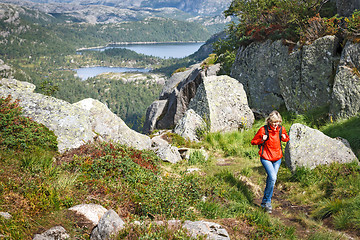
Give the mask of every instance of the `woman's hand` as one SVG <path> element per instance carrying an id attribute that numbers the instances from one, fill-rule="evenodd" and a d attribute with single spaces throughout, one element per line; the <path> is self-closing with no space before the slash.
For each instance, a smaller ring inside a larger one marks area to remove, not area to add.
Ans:
<path id="1" fill-rule="evenodd" d="M 268 137 L 267 135 L 263 135 L 262 139 L 264 140 L 262 141 L 266 141 Z"/>
<path id="2" fill-rule="evenodd" d="M 285 139 L 286 137 L 286 135 L 284 134 L 282 134 L 282 139 Z"/>

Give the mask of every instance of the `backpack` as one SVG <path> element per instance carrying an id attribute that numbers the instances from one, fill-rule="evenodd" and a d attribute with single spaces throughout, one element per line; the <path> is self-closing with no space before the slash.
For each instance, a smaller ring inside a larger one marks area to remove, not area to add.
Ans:
<path id="1" fill-rule="evenodd" d="M 263 143 L 258 145 L 259 149 L 262 147 L 262 150 L 261 155 L 263 154 L 264 148 L 265 147 L 263 147 L 265 143 L 269 138 L 269 136 L 268 125 L 264 125 L 265 133 L 266 136 L 267 134 L 267 138 Z M 281 141 L 282 130 L 282 126 L 280 124 L 279 127 L 280 127 L 279 136 L 281 149 L 283 152 Z"/>

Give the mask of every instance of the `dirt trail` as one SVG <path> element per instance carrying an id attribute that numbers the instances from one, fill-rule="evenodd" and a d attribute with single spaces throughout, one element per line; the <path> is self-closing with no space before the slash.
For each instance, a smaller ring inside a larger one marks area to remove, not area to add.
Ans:
<path id="1" fill-rule="evenodd" d="M 273 203 L 276 207 L 272 211 L 271 215 L 281 220 L 286 226 L 295 228 L 295 235 L 300 239 L 306 239 L 316 232 L 317 230 L 305 225 L 298 216 L 301 215 L 309 216 L 310 217 L 312 209 L 308 206 L 303 206 L 292 204 L 290 201 L 286 200 L 285 192 L 279 190 L 275 188 L 273 198 L 272 197 Z M 342 237 L 337 239 L 352 239 L 350 240 L 360 239 L 360 231 L 348 231 L 346 232 L 338 232 Z M 323 219 L 324 224 L 320 227 L 324 230 L 333 231 L 337 232 L 327 219 Z M 260 207 L 261 198 L 257 198 L 259 199 L 255 199 L 254 203 Z"/>

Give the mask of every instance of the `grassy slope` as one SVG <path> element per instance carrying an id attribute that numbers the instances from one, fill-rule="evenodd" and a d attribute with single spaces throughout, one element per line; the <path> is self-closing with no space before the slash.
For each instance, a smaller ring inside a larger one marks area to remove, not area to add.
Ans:
<path id="1" fill-rule="evenodd" d="M 265 180 L 265 174 L 257 156 L 258 149 L 249 143 L 255 132 L 264 123 L 260 121 L 251 130 L 224 134 L 215 133 L 207 135 L 203 142 L 195 144 L 185 142 L 171 136 L 175 144 L 196 147 L 203 147 L 208 151 L 210 159 L 205 162 L 201 154 L 192 154 L 190 160 L 174 165 L 162 163 L 151 153 L 141 152 L 110 144 L 96 145 L 87 145 L 62 155 L 39 149 L 34 149 L 25 152 L 2 149 L 0 153 L 0 201 L 1 211 L 7 211 L 14 217 L 10 220 L 0 219 L 0 233 L 10 239 L 30 239 L 35 234 L 59 224 L 65 227 L 70 234 L 77 239 L 88 239 L 91 226 L 82 220 L 78 220 L 65 209 L 80 203 L 96 203 L 115 210 L 127 222 L 139 219 L 205 219 L 222 224 L 230 234 L 232 239 L 346 239 L 345 233 L 355 238 L 359 237 L 360 168 L 356 165 L 335 165 L 317 168 L 313 171 L 303 169 L 293 174 L 283 165 L 280 170 L 274 200 L 275 212 L 271 215 L 262 212 L 258 205 Z M 137 239 L 141 236 L 150 239 L 189 239 L 185 231 L 180 229 L 170 230 L 166 228 L 152 225 L 129 227 L 122 231 L 119 239 Z M 359 117 L 337 124 L 330 124 L 324 127 L 325 131 L 337 128 L 353 129 L 352 134 L 359 134 Z M 200 167 L 202 173 L 185 174 L 185 170 L 191 167 Z M 355 139 L 350 141 L 355 151 L 360 152 Z M 245 177 L 255 188 L 240 180 L 241 176 Z M 287 128 L 293 123 L 288 121 L 284 123 Z M 339 135 L 349 132 L 339 130 Z M 58 160 L 53 163 L 53 155 Z M 259 194 L 255 193 L 258 186 Z"/>

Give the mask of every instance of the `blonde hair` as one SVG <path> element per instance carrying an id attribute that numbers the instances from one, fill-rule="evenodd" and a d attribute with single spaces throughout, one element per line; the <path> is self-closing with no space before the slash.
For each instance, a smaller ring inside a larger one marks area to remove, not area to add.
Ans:
<path id="1" fill-rule="evenodd" d="M 270 125 L 271 122 L 281 121 L 279 122 L 282 123 L 282 118 L 279 112 L 275 110 L 273 111 L 272 111 L 266 119 L 266 124 L 269 125 Z"/>

